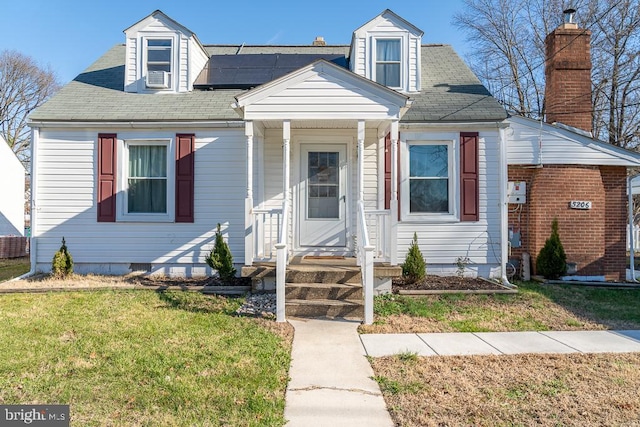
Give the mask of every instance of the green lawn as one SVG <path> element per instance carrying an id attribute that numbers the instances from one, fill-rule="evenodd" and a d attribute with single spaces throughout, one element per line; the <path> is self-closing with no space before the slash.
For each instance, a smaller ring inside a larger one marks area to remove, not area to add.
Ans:
<path id="1" fill-rule="evenodd" d="M 493 331 L 562 330 L 599 329 L 640 329 L 640 289 L 609 289 L 571 285 L 551 285 L 528 282 L 519 284 L 519 294 L 480 295 L 454 294 L 419 297 L 388 295 L 377 297 L 374 302 L 376 321 L 374 325 L 361 327 L 361 332 L 372 333 L 415 332 L 468 332 Z"/>
<path id="2" fill-rule="evenodd" d="M 23 258 L 5 259 L 0 259 L 0 282 L 2 282 L 19 276 L 26 273 L 30 271 L 30 262 L 29 257 L 21 257 Z"/>
<path id="3" fill-rule="evenodd" d="M 0 404 L 51 403 L 70 404 L 72 425 L 175 426 L 189 425 L 208 426 L 267 426 L 284 424 L 284 398 L 290 360 L 290 342 L 270 323 L 231 315 L 241 301 L 186 292 L 97 291 L 38 294 L 9 294 L 0 296 L 0 341 L 2 345 L 0 356 Z"/>

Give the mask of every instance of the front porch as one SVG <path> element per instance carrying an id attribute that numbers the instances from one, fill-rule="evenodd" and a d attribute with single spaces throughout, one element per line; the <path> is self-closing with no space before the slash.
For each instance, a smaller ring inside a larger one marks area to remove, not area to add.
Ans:
<path id="1" fill-rule="evenodd" d="M 373 323 L 374 263 L 379 262 L 397 265 L 396 235 L 397 205 L 399 121 L 410 105 L 408 97 L 350 72 L 330 62 L 320 60 L 287 75 L 238 96 L 234 107 L 245 120 L 247 187 L 245 203 L 245 265 L 266 261 L 275 263 L 275 278 L 277 301 L 277 321 L 285 321 L 285 284 L 290 271 L 289 262 L 296 257 L 324 254 L 351 257 L 364 292 L 364 323 Z M 390 173 L 391 188 L 390 209 L 380 210 L 384 203 L 384 160 L 385 138 L 390 137 L 391 162 Z"/>

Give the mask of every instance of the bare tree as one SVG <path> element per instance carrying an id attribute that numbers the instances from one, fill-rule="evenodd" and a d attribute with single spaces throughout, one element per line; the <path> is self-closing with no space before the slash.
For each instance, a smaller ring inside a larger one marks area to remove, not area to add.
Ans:
<path id="1" fill-rule="evenodd" d="M 613 144 L 628 148 L 636 148 L 640 142 L 640 0 L 605 0 L 607 1 L 591 2 L 592 14 L 601 17 L 593 22 L 592 50 L 594 94 L 594 134 Z"/>
<path id="2" fill-rule="evenodd" d="M 57 79 L 53 71 L 39 67 L 33 59 L 16 51 L 6 50 L 0 53 L 0 132 L 19 159 L 27 166 L 30 160 L 30 133 L 27 123 L 28 115 L 58 90 L 59 86 Z"/>
<path id="3" fill-rule="evenodd" d="M 544 117 L 544 73 L 545 57 L 544 38 L 562 22 L 562 10 L 570 6 L 577 9 L 580 26 L 592 31 L 593 130 L 596 137 L 627 148 L 636 148 L 640 142 L 640 0 L 464 0 L 465 9 L 454 17 L 454 23 L 465 32 L 474 52 L 469 59 L 471 67 L 496 98 L 502 102 L 506 109 L 516 114 L 538 119 Z"/>

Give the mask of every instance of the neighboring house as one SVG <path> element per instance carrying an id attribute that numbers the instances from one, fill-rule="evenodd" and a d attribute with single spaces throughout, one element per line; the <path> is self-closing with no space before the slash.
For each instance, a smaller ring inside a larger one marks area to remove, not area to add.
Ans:
<path id="1" fill-rule="evenodd" d="M 126 44 L 115 46 L 31 115 L 33 158 L 32 258 L 35 270 L 49 271 L 51 259 L 64 236 L 78 272 L 122 274 L 137 270 L 179 275 L 211 274 L 203 259 L 213 244 L 216 226 L 219 222 L 238 266 L 279 259 L 280 266 L 293 256 L 334 254 L 343 256 L 370 253 L 377 262 L 402 263 L 415 232 L 431 273 L 456 274 L 458 259 L 468 259 L 467 273 L 487 277 L 504 277 L 508 250 L 508 229 L 507 178 L 529 179 L 516 174 L 511 165 L 539 166 L 535 155 L 520 160 L 532 140 L 522 137 L 510 148 L 510 138 L 541 126 L 524 119 L 510 118 L 449 45 L 421 45 L 422 31 L 387 9 L 354 31 L 350 46 L 327 46 L 320 37 L 308 46 L 203 45 L 192 32 L 158 10 L 126 30 Z M 572 133 L 559 144 L 573 145 L 614 160 L 615 176 L 640 161 L 638 155 L 607 148 L 588 138 Z M 564 132 L 560 127 L 544 125 L 544 138 Z M 528 244 L 529 252 L 539 249 L 539 239 Z"/>
<path id="2" fill-rule="evenodd" d="M 23 236 L 25 223 L 25 168 L 4 139 L 0 134 L 0 181 L 2 184 L 0 186 L 0 236 Z"/>

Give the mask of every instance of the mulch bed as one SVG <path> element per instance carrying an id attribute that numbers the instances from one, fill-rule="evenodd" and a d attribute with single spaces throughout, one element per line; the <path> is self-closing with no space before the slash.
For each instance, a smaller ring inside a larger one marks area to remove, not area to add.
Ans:
<path id="1" fill-rule="evenodd" d="M 183 278 L 174 278 L 163 276 L 133 276 L 135 277 L 128 278 L 127 281 L 146 286 L 251 286 L 251 278 L 247 277 L 235 277 L 231 280 L 222 282 L 219 278 L 213 277 Z"/>
<path id="2" fill-rule="evenodd" d="M 503 291 L 507 288 L 499 284 L 479 278 L 461 278 L 457 276 L 445 276 L 427 275 L 424 280 L 414 283 L 406 283 L 403 278 L 394 278 L 392 282 L 392 289 L 393 293 L 398 293 L 401 291 L 419 291 L 423 290 L 436 291 Z"/>

